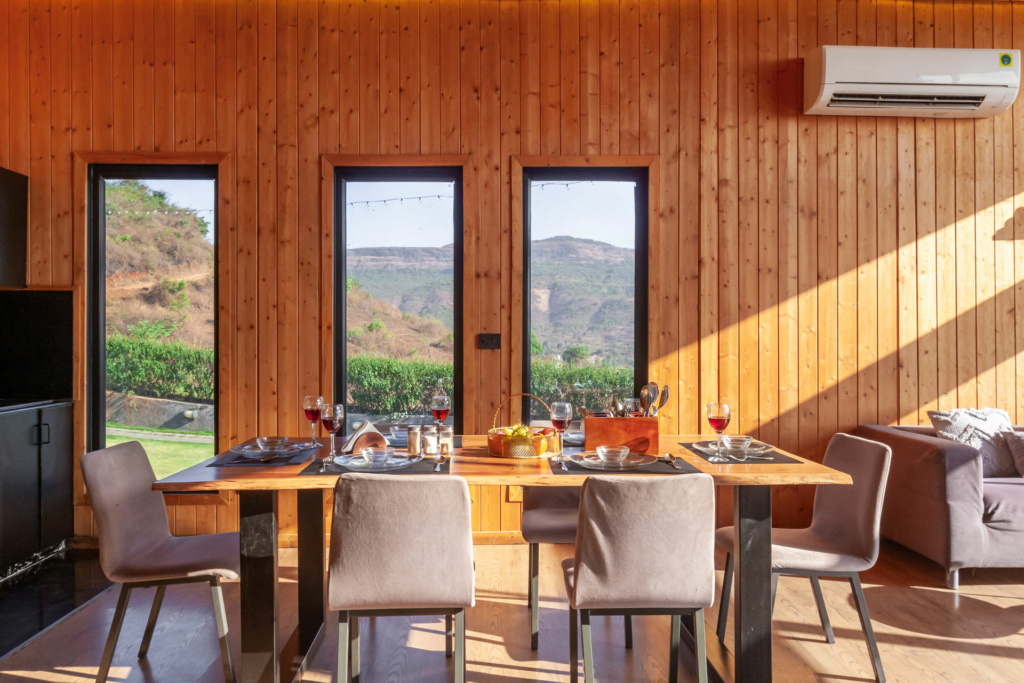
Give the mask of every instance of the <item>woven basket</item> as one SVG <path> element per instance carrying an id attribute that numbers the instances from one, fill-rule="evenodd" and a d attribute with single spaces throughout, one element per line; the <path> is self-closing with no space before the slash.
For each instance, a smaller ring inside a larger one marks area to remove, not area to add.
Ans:
<path id="1" fill-rule="evenodd" d="M 493 457 L 520 459 L 547 458 L 554 450 L 554 436 L 534 433 L 529 436 L 509 436 L 504 433 L 505 427 L 497 427 L 497 420 L 502 407 L 509 399 L 519 396 L 528 396 L 539 401 L 550 411 L 550 407 L 541 399 L 531 394 L 523 393 L 517 393 L 509 396 L 502 402 L 495 414 L 492 427 L 487 434 L 488 452 Z"/>

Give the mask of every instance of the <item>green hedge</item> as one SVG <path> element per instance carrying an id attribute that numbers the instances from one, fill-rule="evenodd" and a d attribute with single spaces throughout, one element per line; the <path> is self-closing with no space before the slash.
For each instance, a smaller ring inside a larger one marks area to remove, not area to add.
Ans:
<path id="1" fill-rule="evenodd" d="M 356 356 L 348 359 L 347 368 L 351 412 L 375 415 L 430 414 L 430 400 L 435 394 L 439 383 L 448 396 L 454 392 L 453 365 L 431 362 L 402 360 L 380 357 Z"/>
<path id="2" fill-rule="evenodd" d="M 119 392 L 157 398 L 170 398 L 212 403 L 214 397 L 214 351 L 192 347 L 180 342 L 162 342 L 115 334 L 106 339 L 107 389 Z"/>
<path id="3" fill-rule="evenodd" d="M 573 407 L 575 417 L 579 417 L 579 408 L 584 406 L 597 411 L 608 407 L 612 398 L 623 398 L 633 395 L 633 368 L 594 366 L 571 366 L 561 362 L 536 360 L 531 363 L 531 392 L 549 404 L 555 401 L 569 402 Z M 534 401 L 531 405 L 531 416 L 536 419 L 548 419 L 544 407 Z"/>

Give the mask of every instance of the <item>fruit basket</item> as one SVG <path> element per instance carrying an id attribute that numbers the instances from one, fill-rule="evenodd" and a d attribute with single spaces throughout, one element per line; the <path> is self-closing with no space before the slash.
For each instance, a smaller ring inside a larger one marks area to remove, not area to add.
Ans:
<path id="1" fill-rule="evenodd" d="M 550 408 L 539 398 L 531 394 L 519 393 L 509 396 L 502 402 L 495 414 L 492 428 L 487 433 L 488 454 L 495 457 L 520 459 L 535 458 L 547 458 L 554 450 L 555 430 L 548 428 L 529 427 L 520 423 L 512 427 L 497 427 L 497 420 L 502 407 L 509 399 L 519 396 L 528 396 L 541 402 L 550 413 Z"/>

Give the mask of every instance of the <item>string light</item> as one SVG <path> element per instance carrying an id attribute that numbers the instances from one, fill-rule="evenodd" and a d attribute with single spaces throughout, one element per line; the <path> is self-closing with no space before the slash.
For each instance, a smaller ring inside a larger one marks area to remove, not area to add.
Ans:
<path id="1" fill-rule="evenodd" d="M 419 196 L 393 197 L 384 199 L 370 200 L 363 200 L 347 202 L 347 206 L 364 206 L 368 207 L 374 204 L 382 204 L 386 205 L 390 202 L 398 202 L 404 205 L 405 200 L 415 200 L 422 204 L 424 199 L 430 200 L 453 199 L 455 195 L 423 195 Z M 567 189 L 572 185 L 580 184 L 588 182 L 593 186 L 593 181 L 572 181 L 568 182 L 558 181 L 546 182 L 535 183 L 532 185 L 541 187 L 542 191 L 548 185 L 554 185 L 563 186 Z"/>

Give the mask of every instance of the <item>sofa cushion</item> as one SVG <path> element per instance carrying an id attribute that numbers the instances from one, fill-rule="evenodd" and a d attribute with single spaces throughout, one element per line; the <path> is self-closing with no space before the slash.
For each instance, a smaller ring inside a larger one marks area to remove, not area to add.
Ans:
<path id="1" fill-rule="evenodd" d="M 1017 471 L 1020 475 L 1024 476 L 1024 433 L 1015 431 L 1004 435 L 1014 461 Z"/>
<path id="2" fill-rule="evenodd" d="M 983 486 L 984 522 L 987 526 L 1006 531 L 1024 531 L 1024 478 L 1014 477 L 1012 478 L 994 478 L 985 480 Z"/>
<path id="3" fill-rule="evenodd" d="M 1001 409 L 986 408 L 982 409 L 957 409 L 946 411 L 928 411 L 928 415 L 939 437 L 955 441 L 977 449 L 982 455 L 983 477 L 1011 477 L 1017 475 L 1017 469 L 1003 433 L 1013 432 L 1013 425 L 1008 414 Z"/>

